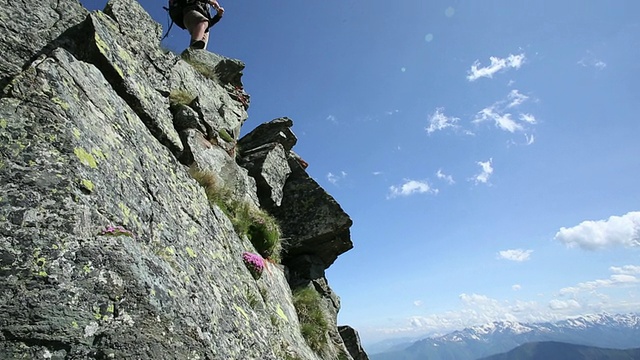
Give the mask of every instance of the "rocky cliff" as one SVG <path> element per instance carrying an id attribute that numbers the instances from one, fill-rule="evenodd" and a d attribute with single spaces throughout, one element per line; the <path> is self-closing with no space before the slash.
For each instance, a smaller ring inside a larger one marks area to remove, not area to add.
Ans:
<path id="1" fill-rule="evenodd" d="M 367 359 L 352 329 L 335 324 L 341 301 L 328 285 L 324 272 L 340 254 L 352 248 L 349 231 L 352 221 L 335 200 L 305 172 L 306 163 L 291 150 L 296 142 L 291 119 L 281 118 L 263 124 L 238 140 L 250 101 L 241 84 L 244 63 L 201 50 L 187 51 L 178 57 L 159 48 L 160 27 L 135 1 L 111 0 L 103 11 L 89 13 L 76 0 L 0 1 L 0 6 L 2 33 L 0 40 L 0 121 L 0 359 Z"/>

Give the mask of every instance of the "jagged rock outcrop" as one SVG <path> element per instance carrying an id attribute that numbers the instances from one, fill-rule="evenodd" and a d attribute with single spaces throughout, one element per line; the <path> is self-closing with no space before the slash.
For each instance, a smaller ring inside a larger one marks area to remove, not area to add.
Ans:
<path id="1" fill-rule="evenodd" d="M 111 0 L 103 12 L 88 12 L 73 0 L 45 0 L 39 3 L 3 2 L 0 7 L 4 35 L 0 40 L 0 271 L 0 358 L 108 359 L 353 359 L 352 337 L 342 338 L 335 323 L 340 300 L 330 287 L 323 271 L 352 245 L 349 237 L 350 217 L 305 171 L 291 148 L 295 143 L 291 121 L 279 119 L 260 127 L 236 149 L 239 130 L 247 118 L 248 97 L 241 85 L 243 62 L 202 51 L 188 51 L 179 57 L 161 50 L 158 43 L 161 29 L 135 1 Z M 192 178 L 193 171 L 206 174 L 217 187 L 227 189 L 235 201 L 268 210 L 280 222 L 285 239 L 282 265 L 270 263 L 257 281 L 243 263 L 242 252 L 257 252 L 248 236 L 238 231 L 224 209 L 208 201 L 209 191 Z M 308 286 L 320 296 L 319 306 L 329 323 L 321 348 L 305 340 L 291 291 Z"/>
<path id="2" fill-rule="evenodd" d="M 369 360 L 368 356 L 364 350 L 361 344 L 359 336 L 356 330 L 349 326 L 339 326 L 338 329 L 341 336 L 344 340 L 347 345 L 348 350 L 354 360 Z"/>

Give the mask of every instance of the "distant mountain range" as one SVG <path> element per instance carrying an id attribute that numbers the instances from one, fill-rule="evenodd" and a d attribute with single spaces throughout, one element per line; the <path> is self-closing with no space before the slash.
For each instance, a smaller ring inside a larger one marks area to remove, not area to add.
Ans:
<path id="1" fill-rule="evenodd" d="M 636 360 L 640 359 L 640 348 L 636 349 L 621 350 L 617 349 L 608 349 L 556 342 L 535 342 L 522 345 L 508 352 L 483 358 L 478 360 Z"/>
<path id="2" fill-rule="evenodd" d="M 510 351 L 523 344 L 535 342 L 559 342 L 604 348 L 619 349 L 640 348 L 640 315 L 636 314 L 612 315 L 606 313 L 596 315 L 587 315 L 554 323 L 546 323 L 526 324 L 515 322 L 495 322 L 485 325 L 468 328 L 438 337 L 427 338 L 402 346 L 395 346 L 393 351 L 369 355 L 371 360 L 473 360 Z"/>

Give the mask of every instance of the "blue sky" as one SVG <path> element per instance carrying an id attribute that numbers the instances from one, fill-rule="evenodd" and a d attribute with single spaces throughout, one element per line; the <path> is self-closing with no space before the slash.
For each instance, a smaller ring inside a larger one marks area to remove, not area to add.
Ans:
<path id="1" fill-rule="evenodd" d="M 385 338 L 440 333 L 494 320 L 545 321 L 594 312 L 640 311 L 640 140 L 640 3 L 635 0 L 604 1 L 408 0 L 393 2 L 376 0 L 270 1 L 220 0 L 226 15 L 213 29 L 208 50 L 246 62 L 243 81 L 252 98 L 244 134 L 261 123 L 283 115 L 292 118 L 299 141 L 295 149 L 310 165 L 308 171 L 343 207 L 353 220 L 352 237 L 356 248 L 340 257 L 327 273 L 330 284 L 343 300 L 338 322 L 358 328 L 365 345 Z M 179 52 L 189 43 L 185 31 L 175 28 L 164 45 Z M 143 0 L 142 5 L 166 28 L 162 2 Z M 89 9 L 103 8 L 105 1 L 86 1 Z"/>

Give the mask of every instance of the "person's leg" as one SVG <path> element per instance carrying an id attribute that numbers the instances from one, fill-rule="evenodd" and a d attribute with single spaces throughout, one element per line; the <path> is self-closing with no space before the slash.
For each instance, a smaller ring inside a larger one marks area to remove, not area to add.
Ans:
<path id="1" fill-rule="evenodd" d="M 200 48 L 201 49 L 206 48 L 208 41 L 208 35 L 209 35 L 207 31 L 209 22 L 207 18 L 199 12 L 193 10 L 187 12 L 184 16 L 184 23 L 188 30 L 191 35 L 191 45 L 196 48 Z"/>

